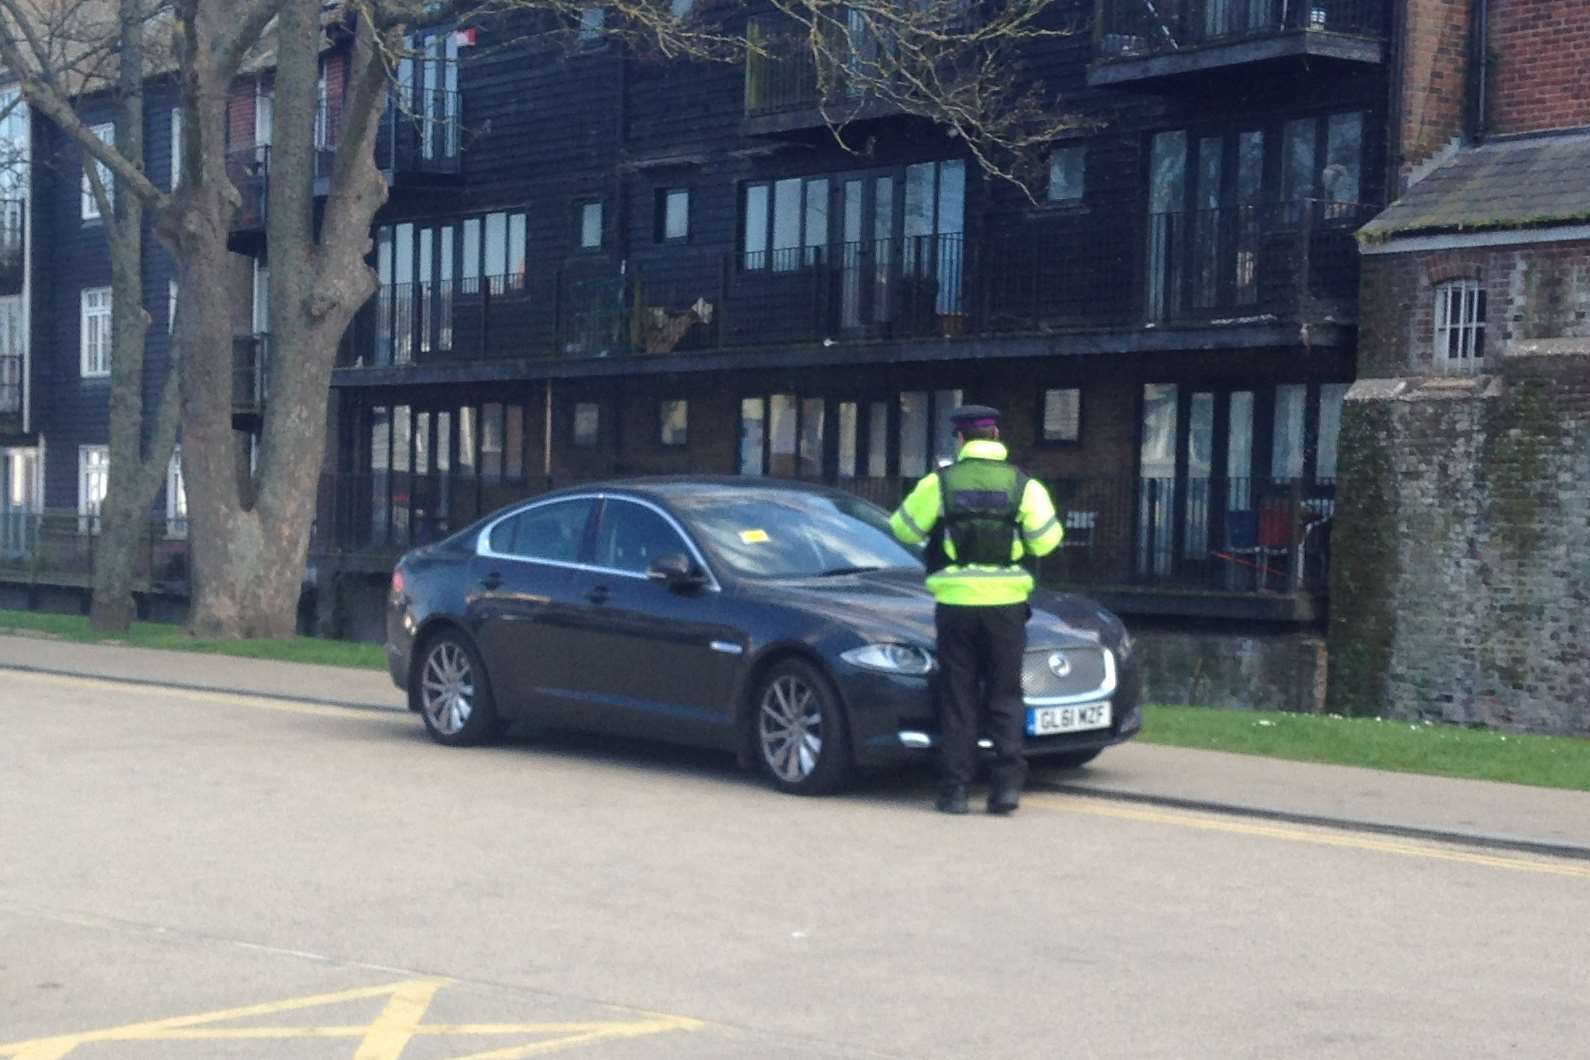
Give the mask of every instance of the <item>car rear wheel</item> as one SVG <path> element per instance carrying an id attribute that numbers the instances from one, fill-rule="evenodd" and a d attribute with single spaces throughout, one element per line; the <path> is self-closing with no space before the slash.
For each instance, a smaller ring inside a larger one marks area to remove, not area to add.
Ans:
<path id="1" fill-rule="evenodd" d="M 1044 764 L 1058 769 L 1075 769 L 1083 767 L 1102 753 L 1103 748 L 1092 749 L 1068 752 L 1047 756 L 1042 760 Z"/>
<path id="2" fill-rule="evenodd" d="M 779 790 L 794 794 L 811 795 L 830 793 L 845 785 L 851 770 L 848 730 L 837 693 L 823 674 L 815 666 L 796 658 L 774 664 L 757 688 L 753 702 L 753 732 L 755 756 L 763 772 Z"/>
<path id="3" fill-rule="evenodd" d="M 448 629 L 426 640 L 419 663 L 410 679 L 411 706 L 420 713 L 430 734 L 436 741 L 449 746 L 467 746 L 490 741 L 499 734 L 501 725 L 491 694 L 487 675 L 475 649 L 461 634 Z"/>

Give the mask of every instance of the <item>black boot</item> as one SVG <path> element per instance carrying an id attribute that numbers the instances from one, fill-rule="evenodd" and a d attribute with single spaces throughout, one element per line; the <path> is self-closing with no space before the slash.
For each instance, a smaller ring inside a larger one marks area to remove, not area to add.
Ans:
<path id="1" fill-rule="evenodd" d="M 1020 787 L 1013 785 L 996 785 L 991 789 L 986 808 L 988 813 L 999 815 L 1008 815 L 1016 811 L 1019 805 Z"/>
<path id="2" fill-rule="evenodd" d="M 939 812 L 949 814 L 967 814 L 969 810 L 968 794 L 965 785 L 945 785 L 940 788 L 935 804 L 935 809 Z"/>

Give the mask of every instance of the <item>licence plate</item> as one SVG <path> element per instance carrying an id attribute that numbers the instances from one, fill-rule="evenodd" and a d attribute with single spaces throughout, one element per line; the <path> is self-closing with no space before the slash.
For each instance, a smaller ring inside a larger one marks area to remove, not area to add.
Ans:
<path id="1" fill-rule="evenodd" d="M 1112 703 L 1108 699 L 1101 702 L 1079 705 L 1029 708 L 1027 712 L 1026 734 L 1032 736 L 1054 735 L 1109 727 L 1112 720 Z"/>

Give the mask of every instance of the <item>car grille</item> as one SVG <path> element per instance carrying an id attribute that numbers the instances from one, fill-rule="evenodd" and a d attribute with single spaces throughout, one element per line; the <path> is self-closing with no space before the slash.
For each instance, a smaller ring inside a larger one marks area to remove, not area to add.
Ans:
<path id="1" fill-rule="evenodd" d="M 1081 647 L 1056 650 L 1030 650 L 1023 656 L 1022 687 L 1024 697 L 1030 699 L 1084 698 L 1107 693 L 1114 678 L 1112 659 L 1107 659 L 1107 650 L 1097 647 Z M 1070 669 L 1062 676 L 1056 674 L 1049 664 L 1051 656 L 1062 656 Z"/>

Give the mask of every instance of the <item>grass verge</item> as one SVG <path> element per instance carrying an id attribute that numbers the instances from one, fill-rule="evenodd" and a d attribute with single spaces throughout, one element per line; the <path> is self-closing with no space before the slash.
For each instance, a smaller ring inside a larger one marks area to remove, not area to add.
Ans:
<path id="1" fill-rule="evenodd" d="M 301 637 L 282 639 L 236 641 L 199 639 L 189 635 L 182 627 L 161 623 L 135 622 L 127 635 L 107 635 L 89 629 L 87 617 L 0 610 L 0 632 L 42 635 L 64 640 L 194 652 L 292 662 L 381 670 L 387 665 L 381 645 Z"/>
<path id="2" fill-rule="evenodd" d="M 1362 718 L 1161 706 L 1146 708 L 1142 741 L 1150 743 L 1266 756 L 1276 758 L 1576 790 L 1590 790 L 1590 739 L 1498 732 L 1443 725 Z"/>

